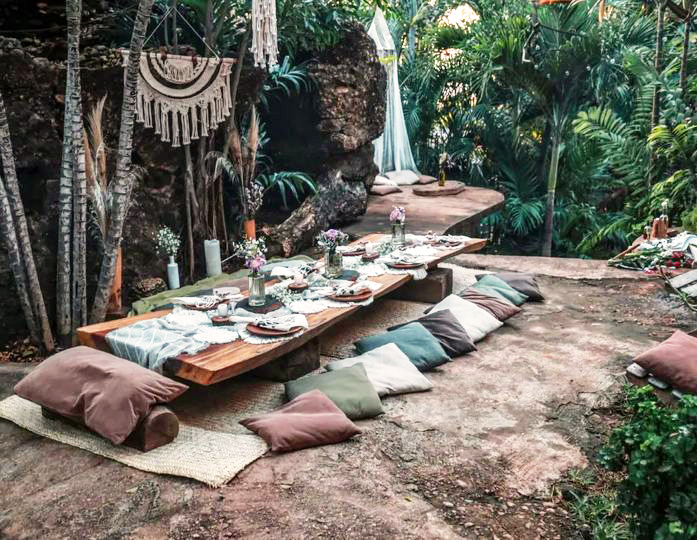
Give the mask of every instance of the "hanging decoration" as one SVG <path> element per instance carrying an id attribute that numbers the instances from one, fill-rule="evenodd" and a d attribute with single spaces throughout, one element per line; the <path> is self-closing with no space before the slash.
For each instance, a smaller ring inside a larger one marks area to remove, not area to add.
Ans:
<path id="1" fill-rule="evenodd" d="M 272 68 L 278 64 L 277 26 L 276 13 L 276 0 L 253 0 L 252 5 L 252 41 L 251 50 L 254 56 L 256 66 Z"/>
<path id="2" fill-rule="evenodd" d="M 230 86 L 230 71 L 235 59 L 187 56 L 156 53 L 141 53 L 139 65 L 139 75 L 136 99 L 136 120 L 149 128 L 154 128 L 164 142 L 171 142 L 173 147 L 189 144 L 200 137 L 205 137 L 229 116 L 231 107 Z M 129 50 L 121 50 L 124 68 L 129 64 Z"/>

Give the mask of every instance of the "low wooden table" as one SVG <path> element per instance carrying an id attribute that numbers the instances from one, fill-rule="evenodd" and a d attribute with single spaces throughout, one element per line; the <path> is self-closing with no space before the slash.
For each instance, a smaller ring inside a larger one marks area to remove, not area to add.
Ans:
<path id="1" fill-rule="evenodd" d="M 309 329 L 299 337 L 288 341 L 259 345 L 250 344 L 240 340 L 231 343 L 211 346 L 206 350 L 194 355 L 183 354 L 166 362 L 166 371 L 177 377 L 203 385 L 210 385 L 239 375 L 259 367 L 290 353 L 308 343 L 330 327 L 358 311 L 361 306 L 353 306 L 348 308 L 331 308 L 319 313 L 307 315 Z M 111 331 L 144 320 L 161 317 L 171 312 L 171 310 L 163 310 L 139 316 L 115 320 L 79 328 L 77 333 L 80 344 L 105 351 L 112 352 L 105 337 Z M 382 284 L 381 288 L 373 294 L 377 299 L 411 281 L 412 277 L 407 274 L 386 274 L 369 279 Z M 443 250 L 442 255 L 429 264 L 429 269 L 435 268 L 440 262 L 457 255 L 481 250 L 486 244 L 486 239 L 472 239 L 459 248 Z M 370 234 L 356 242 L 378 242 L 381 234 Z"/>

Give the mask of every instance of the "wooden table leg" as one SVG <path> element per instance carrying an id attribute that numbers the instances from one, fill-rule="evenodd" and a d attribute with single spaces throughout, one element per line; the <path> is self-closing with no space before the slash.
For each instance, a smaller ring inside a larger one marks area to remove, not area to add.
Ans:
<path id="1" fill-rule="evenodd" d="M 449 268 L 444 268 L 438 267 L 429 271 L 426 278 L 422 280 L 412 280 L 398 289 L 389 294 L 389 298 L 416 302 L 431 303 L 438 303 L 453 292 L 453 270 Z"/>
<path id="2" fill-rule="evenodd" d="M 252 371 L 253 375 L 279 382 L 285 382 L 294 380 L 315 370 L 320 367 L 320 342 L 319 337 L 311 340 L 297 349 Z"/>

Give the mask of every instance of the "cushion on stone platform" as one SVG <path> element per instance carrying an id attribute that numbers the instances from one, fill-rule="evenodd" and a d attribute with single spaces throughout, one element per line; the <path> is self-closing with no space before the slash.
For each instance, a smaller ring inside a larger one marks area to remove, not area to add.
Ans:
<path id="1" fill-rule="evenodd" d="M 383 175 L 377 175 L 374 180 L 373 186 L 389 186 L 396 187 L 397 183 Z"/>
<path id="2" fill-rule="evenodd" d="M 187 390 L 187 386 L 144 368 L 134 363 L 95 349 L 80 346 L 57 353 L 46 359 L 15 386 L 16 394 L 68 418 L 79 420 L 92 430 L 116 444 L 121 444 L 133 431 L 138 423 L 146 417 L 155 405 L 168 403 Z"/>
<path id="3" fill-rule="evenodd" d="M 373 185 L 370 190 L 370 194 L 381 196 L 403 191 L 397 186 L 393 185 L 395 186 L 385 185 Z"/>
<path id="4" fill-rule="evenodd" d="M 300 395 L 274 411 L 242 420 L 240 424 L 262 437 L 274 452 L 285 452 L 322 445 L 340 443 L 362 432 L 322 391 L 316 389 Z"/>
<path id="5" fill-rule="evenodd" d="M 678 330 L 671 337 L 636 357 L 634 361 L 651 374 L 681 391 L 697 394 L 697 338 Z"/>
<path id="6" fill-rule="evenodd" d="M 468 288 L 457 294 L 462 298 L 475 304 L 479 307 L 487 311 L 499 320 L 504 321 L 522 311 L 520 307 L 518 307 L 506 300 L 489 295 L 472 288 Z"/>
<path id="7" fill-rule="evenodd" d="M 453 294 L 447 297 L 432 308 L 430 313 L 446 310 L 450 310 L 455 317 L 469 335 L 473 342 L 478 342 L 491 332 L 499 328 L 503 323 L 488 312 L 475 304 Z"/>
<path id="8" fill-rule="evenodd" d="M 330 363 L 325 367 L 330 372 L 360 363 L 364 366 L 367 376 L 380 396 L 400 394 L 430 390 L 432 386 L 431 382 L 422 374 L 396 344 L 389 343 L 356 357 L 339 360 Z"/>
<path id="9" fill-rule="evenodd" d="M 424 185 L 430 184 L 434 183 L 438 181 L 438 179 L 432 176 L 422 175 L 421 176 L 420 174 L 418 183 Z"/>
<path id="10" fill-rule="evenodd" d="M 414 321 L 423 325 L 439 342 L 448 356 L 455 358 L 476 350 L 476 347 L 467 332 L 450 310 L 443 310 L 426 315 Z M 405 325 L 397 325 L 387 330 L 394 330 Z"/>
<path id="11" fill-rule="evenodd" d="M 419 182 L 419 175 L 409 170 L 402 170 L 400 171 L 395 171 L 384 173 L 383 175 L 394 182 L 398 185 L 411 185 L 415 184 Z"/>
<path id="12" fill-rule="evenodd" d="M 530 301 L 544 301 L 544 297 L 539 288 L 536 277 L 534 274 L 516 272 L 500 272 L 493 275 L 507 283 L 507 284 L 521 293 L 526 295 Z M 477 280 L 481 279 L 484 275 L 478 275 Z"/>
<path id="13" fill-rule="evenodd" d="M 448 362 L 450 358 L 437 340 L 424 326 L 417 322 L 412 322 L 395 330 L 380 334 L 362 338 L 354 344 L 359 353 L 362 354 L 382 346 L 388 343 L 395 343 L 399 348 L 420 371 L 426 371 Z"/>
<path id="14" fill-rule="evenodd" d="M 290 401 L 305 393 L 316 389 L 321 390 L 340 409 L 352 420 L 374 417 L 384 412 L 378 395 L 372 384 L 368 378 L 365 369 L 361 363 L 353 366 L 317 375 L 309 375 L 296 380 L 285 383 L 286 395 Z"/>
<path id="15" fill-rule="evenodd" d="M 507 300 L 517 306 L 521 305 L 526 301 L 528 297 L 518 291 L 496 276 L 490 274 L 481 277 L 472 287 L 474 289 L 484 293 Z"/>

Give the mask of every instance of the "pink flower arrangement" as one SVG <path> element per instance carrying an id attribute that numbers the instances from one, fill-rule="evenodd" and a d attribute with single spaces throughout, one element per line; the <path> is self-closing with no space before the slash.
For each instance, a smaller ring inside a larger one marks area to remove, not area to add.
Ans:
<path id="1" fill-rule="evenodd" d="M 235 245 L 235 255 L 240 258 L 244 259 L 244 263 L 245 267 L 251 270 L 253 275 L 257 275 L 263 266 L 267 263 L 266 254 L 266 248 L 265 241 L 260 238 L 258 239 L 248 239 Z"/>
<path id="2" fill-rule="evenodd" d="M 334 251 L 338 245 L 345 244 L 349 236 L 337 229 L 330 229 L 319 234 L 317 238 L 317 244 L 321 247 L 330 251 Z"/>
<path id="3" fill-rule="evenodd" d="M 404 207 L 393 206 L 390 212 L 389 218 L 392 223 L 398 223 L 403 224 L 406 219 L 406 212 Z"/>

